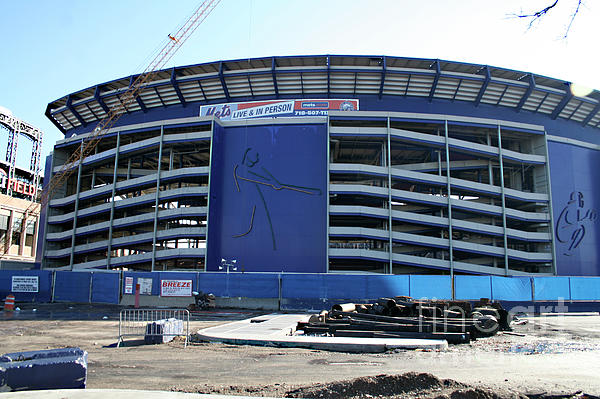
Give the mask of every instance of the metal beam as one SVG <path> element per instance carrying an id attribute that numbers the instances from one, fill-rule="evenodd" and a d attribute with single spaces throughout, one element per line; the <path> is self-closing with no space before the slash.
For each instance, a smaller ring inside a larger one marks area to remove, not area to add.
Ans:
<path id="1" fill-rule="evenodd" d="M 219 74 L 218 74 L 225 96 L 227 100 L 227 102 L 230 102 L 231 101 L 229 93 L 224 77 L 223 71 L 224 69 L 223 62 L 220 62 L 219 65 Z"/>
<path id="2" fill-rule="evenodd" d="M 173 67 L 170 79 L 170 82 L 174 89 L 183 107 L 187 105 L 184 97 L 180 89 L 176 79 L 176 72 L 175 67 Z M 139 98 L 139 97 L 140 96 L 136 97 Z"/>
<path id="3" fill-rule="evenodd" d="M 565 94 L 560 102 L 554 110 L 551 115 L 551 119 L 555 120 L 568 103 L 573 97 L 573 95 L 570 87 L 571 83 L 566 82 L 567 89 Z"/>
<path id="4" fill-rule="evenodd" d="M 53 116 L 50 110 L 50 104 L 48 104 L 45 112 L 45 116 L 64 134 L 66 134 L 66 129 L 60 125 L 60 124 Z"/>
<path id="5" fill-rule="evenodd" d="M 207 97 L 204 90 L 200 80 L 198 80 L 198 85 L 204 98 L 204 101 L 208 101 Z"/>
<path id="6" fill-rule="evenodd" d="M 275 93 L 276 98 L 279 98 L 279 93 L 277 81 L 276 72 L 276 64 L 275 57 L 272 57 L 271 70 L 273 81 L 273 82 Z"/>
<path id="7" fill-rule="evenodd" d="M 253 91 L 253 90 L 252 86 L 251 81 L 249 73 L 247 76 L 247 80 L 249 87 L 252 99 L 253 98 L 255 97 Z"/>
<path id="8" fill-rule="evenodd" d="M 507 91 L 509 86 L 507 85 L 506 85 L 499 98 L 496 103 L 496 105 L 499 105 Z"/>
<path id="9" fill-rule="evenodd" d="M 165 104 L 159 92 L 155 86 L 154 89 L 154 90 L 162 106 L 165 106 Z"/>
<path id="10" fill-rule="evenodd" d="M 594 117 L 599 111 L 600 113 L 600 101 L 582 122 L 581 121 L 582 126 L 586 126 Z"/>
<path id="11" fill-rule="evenodd" d="M 441 73 L 440 63 L 439 60 L 435 60 L 433 64 L 430 67 L 431 70 L 431 67 L 435 66 L 436 73 L 430 90 L 428 101 L 431 102 L 433 101 L 434 94 L 438 84 Z"/>
<path id="12" fill-rule="evenodd" d="M 478 94 L 475 100 L 475 106 L 477 107 L 480 103 L 483 96 L 491 80 L 491 75 L 489 69 L 489 68 L 486 64 L 481 71 L 485 73 L 485 78 Z"/>
<path id="13" fill-rule="evenodd" d="M 529 86 L 528 88 L 522 97 L 515 110 L 519 113 L 522 108 L 532 93 L 536 86 L 535 81 L 533 74 L 528 74 L 529 80 Z"/>
<path id="14" fill-rule="evenodd" d="M 329 99 L 330 95 L 330 72 L 331 74 L 330 65 L 330 57 L 328 54 L 327 59 L 327 96 Z"/>
<path id="15" fill-rule="evenodd" d="M 387 61 L 386 56 L 382 56 L 382 64 L 381 81 L 379 91 L 379 99 L 381 99 L 382 98 L 385 81 L 387 69 Z"/>
<path id="16" fill-rule="evenodd" d="M 147 109 L 141 98 L 141 87 L 140 89 L 137 96 L 135 96 L 135 99 L 138 104 L 143 112 L 146 113 L 147 111 Z M 130 78 L 130 82 L 129 86 L 131 87 L 135 80 L 133 74 Z"/>
<path id="17" fill-rule="evenodd" d="M 457 95 L 464 80 L 462 79 L 460 79 L 454 93 L 452 100 L 453 101 L 455 100 Z"/>
<path id="18" fill-rule="evenodd" d="M 85 127 L 87 126 L 87 123 L 75 109 L 72 104 L 72 100 L 71 95 L 67 96 L 66 106 L 80 123 Z"/>
<path id="19" fill-rule="evenodd" d="M 108 114 L 110 110 L 109 109 L 105 102 L 103 100 L 100 94 L 100 87 L 98 84 L 95 89 L 94 96 L 94 97 L 104 111 L 104 112 Z"/>

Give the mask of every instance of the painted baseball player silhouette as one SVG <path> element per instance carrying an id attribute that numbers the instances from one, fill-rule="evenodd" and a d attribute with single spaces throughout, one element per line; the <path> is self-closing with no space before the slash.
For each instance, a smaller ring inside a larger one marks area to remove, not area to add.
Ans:
<path id="1" fill-rule="evenodd" d="M 283 183 L 276 178 L 270 171 L 260 164 L 260 154 L 249 146 L 244 153 L 241 163 L 234 166 L 233 173 L 234 180 L 237 191 L 241 193 L 241 184 L 246 183 L 254 188 L 257 192 L 260 199 L 260 203 L 265 211 L 268 224 L 270 228 L 273 250 L 276 250 L 276 242 L 274 229 L 268 204 L 264 197 L 263 190 L 272 190 L 277 191 L 288 190 L 306 195 L 322 195 L 321 189 Z M 233 235 L 234 239 L 246 236 L 252 231 L 254 224 L 257 204 L 253 203 L 252 210 L 249 219 L 249 226 L 247 231 L 239 234 Z"/>
<path id="2" fill-rule="evenodd" d="M 597 216 L 596 210 L 584 208 L 584 197 L 581 192 L 575 191 L 570 194 L 570 198 L 566 205 L 561 212 L 556 224 L 556 236 L 559 242 L 564 243 L 570 243 L 564 255 L 571 255 L 571 251 L 579 246 L 585 235 L 586 231 L 584 223 L 588 221 L 592 222 L 596 220 Z"/>

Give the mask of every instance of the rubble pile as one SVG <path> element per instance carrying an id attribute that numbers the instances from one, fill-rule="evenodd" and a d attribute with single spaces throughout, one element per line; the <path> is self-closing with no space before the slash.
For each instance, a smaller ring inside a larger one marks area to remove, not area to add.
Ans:
<path id="1" fill-rule="evenodd" d="M 323 335 L 341 337 L 446 339 L 450 344 L 468 343 L 477 338 L 493 336 L 500 330 L 510 330 L 509 313 L 497 302 L 492 302 L 485 298 L 473 304 L 465 301 L 415 300 L 408 296 L 389 298 L 382 298 L 371 304 L 344 303 L 333 305 L 330 311 L 323 311 L 317 315 L 312 315 L 308 322 L 299 322 L 297 329 L 308 335 Z"/>

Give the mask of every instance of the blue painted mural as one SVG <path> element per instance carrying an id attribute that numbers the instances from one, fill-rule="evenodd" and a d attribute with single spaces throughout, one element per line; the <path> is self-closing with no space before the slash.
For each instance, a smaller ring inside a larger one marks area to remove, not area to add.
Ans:
<path id="1" fill-rule="evenodd" d="M 549 142 L 549 152 L 551 176 L 553 209 L 555 226 L 557 271 L 559 275 L 591 276 L 600 274 L 600 236 L 598 218 L 598 211 L 600 211 L 600 186 L 598 182 L 598 171 L 600 171 L 600 152 L 572 145 L 553 142 Z"/>
<path id="2" fill-rule="evenodd" d="M 276 125 L 265 126 L 223 127 L 215 126 L 213 138 L 208 230 L 207 271 L 217 271 L 222 259 L 229 261 L 236 260 L 237 271 L 248 271 L 326 272 L 326 226 L 327 132 L 325 124 L 280 126 Z"/>

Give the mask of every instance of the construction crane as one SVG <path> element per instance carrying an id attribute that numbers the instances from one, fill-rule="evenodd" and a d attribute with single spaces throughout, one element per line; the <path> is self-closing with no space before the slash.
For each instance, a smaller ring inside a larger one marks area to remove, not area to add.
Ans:
<path id="1" fill-rule="evenodd" d="M 134 102 L 146 84 L 151 81 L 154 73 L 162 69 L 200 25 L 222 0 L 204 0 L 195 9 L 191 15 L 173 34 L 169 33 L 166 42 L 153 58 L 146 68 L 137 77 L 129 87 L 120 97 L 121 101 L 113 106 L 87 137 L 83 138 L 80 147 L 74 151 L 58 172 L 52 175 L 46 187 L 38 193 L 39 203 L 34 200 L 24 213 L 24 220 L 33 215 L 37 215 L 48 203 L 57 189 L 62 186 L 75 171 L 77 167 L 86 157 L 92 153 L 102 138 L 114 125 L 127 110 L 128 106 Z M 7 233 L 5 240 L 2 244 L 2 253 L 0 259 L 10 251 L 10 243 L 6 246 L 6 240 L 11 240 Z"/>

